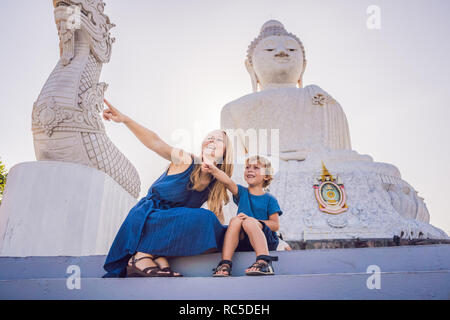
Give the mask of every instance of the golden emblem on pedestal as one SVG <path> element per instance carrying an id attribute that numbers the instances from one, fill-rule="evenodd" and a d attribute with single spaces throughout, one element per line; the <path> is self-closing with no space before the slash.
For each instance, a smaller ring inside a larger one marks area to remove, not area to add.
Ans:
<path id="1" fill-rule="evenodd" d="M 339 183 L 329 172 L 322 161 L 322 174 L 320 178 L 318 178 L 318 183 L 313 186 L 316 198 L 318 202 L 320 211 L 325 212 L 331 214 L 339 214 L 346 211 L 349 208 L 346 204 L 346 193 L 343 184 Z"/>

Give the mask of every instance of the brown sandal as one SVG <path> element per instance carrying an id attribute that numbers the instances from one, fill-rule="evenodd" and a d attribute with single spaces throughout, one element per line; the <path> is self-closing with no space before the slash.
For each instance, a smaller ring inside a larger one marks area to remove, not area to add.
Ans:
<path id="1" fill-rule="evenodd" d="M 158 265 L 150 267 L 144 268 L 143 270 L 139 269 L 136 265 L 136 261 L 137 262 L 144 259 L 149 259 L 153 261 L 155 257 L 151 256 L 147 256 L 136 259 L 135 255 L 134 254 L 131 258 L 131 267 L 128 263 L 127 268 L 127 277 L 164 277 L 168 276 L 166 272 L 162 273 L 160 272 L 162 271 Z"/>
<path id="2" fill-rule="evenodd" d="M 183 275 L 181 274 L 175 274 L 175 272 L 169 267 L 164 267 L 166 268 L 162 268 L 161 271 L 170 273 L 164 276 L 171 277 L 183 277 Z"/>
<path id="3" fill-rule="evenodd" d="M 154 262 L 158 265 L 161 271 L 166 273 L 165 276 L 168 277 L 183 277 L 183 275 L 181 274 L 175 274 L 175 273 L 171 268 L 170 266 L 162 268 L 161 267 L 156 261 L 159 258 L 167 258 L 164 256 L 160 256 L 154 255 L 153 258 Z"/>

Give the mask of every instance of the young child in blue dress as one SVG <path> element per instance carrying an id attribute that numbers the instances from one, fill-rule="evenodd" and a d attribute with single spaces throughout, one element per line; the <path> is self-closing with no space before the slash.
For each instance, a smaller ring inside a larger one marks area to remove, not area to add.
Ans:
<path id="1" fill-rule="evenodd" d="M 216 168 L 213 164 L 205 163 L 203 165 L 218 181 L 222 182 L 233 195 L 233 200 L 238 206 L 237 215 L 231 219 L 225 236 L 222 253 L 222 259 L 214 270 L 214 277 L 225 277 L 231 275 L 232 261 L 232 257 L 235 251 L 255 251 L 256 255 L 256 262 L 245 271 L 246 275 L 274 275 L 274 270 L 271 262 L 278 258 L 269 256 L 269 250 L 276 250 L 279 240 L 276 232 L 279 228 L 279 217 L 282 213 L 276 198 L 265 190 L 269 185 L 273 178 L 273 174 L 270 161 L 261 156 L 254 156 L 247 159 L 245 165 L 244 178 L 248 185 L 247 188 L 234 182 L 231 178 Z"/>

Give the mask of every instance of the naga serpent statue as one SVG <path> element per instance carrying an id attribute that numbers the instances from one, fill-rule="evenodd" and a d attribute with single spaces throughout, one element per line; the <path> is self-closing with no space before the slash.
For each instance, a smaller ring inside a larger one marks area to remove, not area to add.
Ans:
<path id="1" fill-rule="evenodd" d="M 33 106 L 32 119 L 32 128 L 35 152 L 37 160 L 63 161 L 76 163 L 89 166 L 102 171 L 109 175 L 131 195 L 135 198 L 139 197 L 140 187 L 140 180 L 136 169 L 111 141 L 106 134 L 104 125 L 99 114 L 103 108 L 103 97 L 108 84 L 99 81 L 102 65 L 110 60 L 112 43 L 116 40 L 110 37 L 110 29 L 115 25 L 110 23 L 110 19 L 103 13 L 105 5 L 102 0 L 53 0 L 55 20 L 60 41 L 60 59 L 45 84 Z"/>

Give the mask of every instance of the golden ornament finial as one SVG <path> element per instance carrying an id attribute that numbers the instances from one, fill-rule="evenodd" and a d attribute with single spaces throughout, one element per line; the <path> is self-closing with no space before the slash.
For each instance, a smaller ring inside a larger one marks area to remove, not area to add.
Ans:
<path id="1" fill-rule="evenodd" d="M 333 176 L 330 174 L 325 165 L 323 161 L 322 162 L 322 170 L 321 181 L 327 181 L 325 180 L 333 181 L 335 180 Z M 328 176 L 328 180 L 327 178 Z"/>

